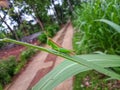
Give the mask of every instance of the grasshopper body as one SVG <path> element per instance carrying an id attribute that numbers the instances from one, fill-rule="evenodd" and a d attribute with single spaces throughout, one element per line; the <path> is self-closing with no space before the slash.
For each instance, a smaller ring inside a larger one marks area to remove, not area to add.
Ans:
<path id="1" fill-rule="evenodd" d="M 69 50 L 61 47 L 60 45 L 55 42 L 50 38 L 47 39 L 47 44 L 51 46 L 52 48 L 53 49 L 62 53 L 67 54 L 71 54 L 72 53 L 73 55 L 73 50 Z"/>

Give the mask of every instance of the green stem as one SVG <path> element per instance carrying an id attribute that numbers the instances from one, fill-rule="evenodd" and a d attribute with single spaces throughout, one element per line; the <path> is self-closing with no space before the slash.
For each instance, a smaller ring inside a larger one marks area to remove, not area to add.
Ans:
<path id="1" fill-rule="evenodd" d="M 2 39 L 0 39 L 0 41 L 9 42 L 11 42 L 17 44 L 23 45 L 31 48 L 35 48 L 40 50 L 43 51 L 56 55 L 67 59 L 76 63 L 81 64 L 85 66 L 93 69 L 101 73 L 105 73 L 104 74 L 116 79 L 119 79 L 120 81 L 120 75 L 117 74 L 113 72 L 106 70 L 105 68 L 95 64 L 87 61 L 82 58 L 77 57 L 73 57 L 69 55 L 65 54 L 55 50 L 49 49 L 47 49 L 43 47 L 37 46 L 30 44 L 18 41 L 6 38 Z M 78 61 L 76 60 L 80 60 L 80 62 Z"/>
<path id="2" fill-rule="evenodd" d="M 48 49 L 40 46 L 36 46 L 31 44 L 19 41 L 13 40 L 14 39 L 5 38 L 4 39 L 0 39 L 0 41 L 7 42 L 11 42 L 12 43 L 21 45 L 26 46 L 30 48 L 33 48 L 43 51 L 53 54 L 58 55 L 56 56 L 60 56 L 64 58 L 66 57 L 63 56 L 67 54 L 65 54 L 52 49 Z M 67 59 L 68 58 L 66 58 L 66 59 Z"/>
<path id="3" fill-rule="evenodd" d="M 35 48 L 40 50 L 43 51 L 50 53 L 51 52 L 47 49 L 43 47 L 37 46 L 27 43 L 19 41 L 13 40 L 14 39 L 5 38 L 4 39 L 0 39 L 0 41 L 7 42 L 11 42 L 12 43 L 21 45 L 26 46 L 31 48 Z"/>

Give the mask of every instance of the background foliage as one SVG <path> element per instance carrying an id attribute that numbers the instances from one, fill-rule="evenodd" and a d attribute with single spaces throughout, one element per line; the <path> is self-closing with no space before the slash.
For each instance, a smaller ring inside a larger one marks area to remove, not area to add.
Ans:
<path id="1" fill-rule="evenodd" d="M 112 1 L 106 0 L 92 0 L 90 1 L 81 3 L 81 6 L 79 7 L 75 7 L 75 14 L 73 17 L 73 23 L 76 28 L 73 41 L 74 43 L 74 48 L 77 54 L 81 54 L 94 53 L 104 54 L 102 53 L 109 54 L 115 54 L 119 55 L 120 53 L 120 49 L 119 45 L 120 41 L 120 33 L 113 28 L 108 25 L 95 20 L 102 19 L 107 19 L 119 25 L 120 25 L 120 21 L 119 23 L 120 17 L 120 9 L 119 0 L 110 0 Z M 111 88 L 115 89 L 112 85 L 114 81 L 108 81 L 110 82 L 104 81 L 104 78 L 99 80 L 99 77 L 100 74 L 95 72 L 91 72 L 92 75 L 88 75 L 89 72 L 84 72 L 86 73 L 76 75 L 75 77 L 76 77 L 74 84 L 74 90 L 79 90 L 83 89 L 88 90 L 92 90 L 95 85 L 98 90 L 104 89 L 108 90 Z M 82 80 L 81 82 L 81 77 L 84 77 L 85 80 L 88 76 L 91 80 L 91 83 L 94 83 L 94 86 L 93 84 L 89 87 L 87 88 L 83 83 L 84 81 Z M 112 70 L 118 73 L 119 73 L 119 68 L 112 68 Z M 112 83 L 111 86 L 110 86 L 107 84 L 111 82 Z M 83 84 L 84 87 L 80 86 Z M 98 75 L 98 78 L 95 76 Z M 103 86 L 102 88 L 101 85 Z M 97 83 L 99 82 L 99 84 Z M 103 85 L 101 84 L 105 84 Z"/>
<path id="2" fill-rule="evenodd" d="M 112 1 L 106 0 L 93 0 L 91 1 L 86 3 L 82 3 L 80 7 L 76 7 L 76 11 L 75 9 L 76 15 L 78 17 L 75 17 L 74 22 L 74 24 L 77 28 L 76 33 L 78 33 L 78 34 L 75 39 L 78 41 L 75 41 L 77 46 L 76 47 L 77 52 L 80 53 L 89 53 L 97 51 L 100 51 L 105 53 L 114 54 L 120 54 L 119 52 L 120 48 L 119 49 L 120 38 L 120 34 L 114 30 L 114 29 L 103 23 L 96 22 L 95 20 L 100 19 L 107 19 L 114 22 L 114 23 L 119 24 L 120 24 L 119 19 L 120 21 L 120 16 L 119 12 L 120 12 L 119 0 L 110 0 Z"/>
<path id="3" fill-rule="evenodd" d="M 9 59 L 1 60 L 0 61 L 0 86 L 1 88 L 6 85 L 6 84 L 10 83 L 13 77 L 20 72 L 20 71 L 25 65 L 28 61 L 28 59 L 29 61 L 31 57 L 35 54 L 37 50 L 36 49 L 32 49 L 30 48 L 26 50 L 21 53 L 20 56 L 19 60 L 18 60 L 14 57 L 13 56 L 8 58 Z M 0 89 L 1 90 L 3 89 Z"/>
<path id="4" fill-rule="evenodd" d="M 119 55 L 120 53 L 119 42 L 120 44 L 120 33 L 116 31 L 111 27 L 106 24 L 100 22 L 105 22 L 104 20 L 108 19 L 109 20 L 119 25 L 120 16 L 119 12 L 120 12 L 120 4 L 119 0 L 87 0 L 81 2 L 81 0 L 63 0 L 61 5 L 60 2 L 56 5 L 54 0 L 49 0 L 40 1 L 34 0 L 34 2 L 29 0 L 25 1 L 21 0 L 10 0 L 11 5 L 9 9 L 7 10 L 3 8 L 1 8 L 1 12 L 4 16 L 0 15 L 1 23 L 0 21 L 2 29 L 4 27 L 2 23 L 3 23 L 8 27 L 3 29 L 1 33 L 1 38 L 7 37 L 12 38 L 17 40 L 21 40 L 24 36 L 28 36 L 36 32 L 47 32 L 42 34 L 37 38 L 42 42 L 46 42 L 46 34 L 50 37 L 52 37 L 58 30 L 59 26 L 65 23 L 70 17 L 72 15 L 73 22 L 76 27 L 76 31 L 74 41 L 74 46 L 77 53 L 78 54 L 98 53 L 111 54 L 115 54 Z M 52 71 L 33 87 L 33 89 L 40 88 L 47 90 L 45 89 L 51 89 L 69 77 L 76 74 L 89 70 L 95 70 L 116 79 L 119 79 L 119 66 L 118 64 L 119 60 L 119 56 L 114 55 L 112 56 L 108 55 L 104 55 L 104 57 L 101 55 L 90 55 L 76 56 L 72 57 L 68 55 L 65 53 L 59 51 L 46 49 L 44 48 L 31 45 L 20 42 L 14 41 L 9 39 L 5 39 L 6 41 L 11 42 L 15 42 L 18 44 L 20 44 L 32 47 L 51 53 L 62 57 L 68 59 L 65 61 Z M 12 75 L 18 72 L 24 65 L 27 61 L 26 60 L 30 57 L 28 56 L 33 54 L 32 50 L 28 50 L 30 51 L 24 52 L 22 53 L 20 57 L 21 59 L 19 63 L 14 69 L 9 71 L 6 67 L 5 68 L 6 78 L 1 82 L 0 87 L 10 81 Z M 80 79 L 79 80 L 80 73 L 76 79 L 77 83 L 78 83 L 78 87 L 76 88 L 77 85 L 75 81 L 75 90 L 83 89 L 85 88 L 81 88 L 79 83 Z M 31 20 L 27 20 L 24 18 L 22 18 L 26 15 L 31 15 L 33 19 Z M 54 13 L 55 14 L 48 15 L 48 9 L 52 9 Z M 8 17 L 11 22 L 12 28 L 6 21 L 6 17 Z M 10 65 L 6 64 L 3 62 L 1 67 L 3 67 L 7 65 L 11 67 L 15 64 Z M 3 43 L 2 42 L 0 47 L 1 47 L 5 44 Z M 16 7 L 20 8 L 17 10 L 14 8 Z M 53 25 L 50 25 L 52 21 Z M 87 74 L 81 74 L 84 76 Z M 105 86 L 104 89 L 108 89 Z M 101 61 L 98 63 L 99 59 Z M 112 68 L 114 67 L 118 67 L 118 68 Z M 66 72 L 70 72 L 68 73 L 66 75 Z M 71 72 L 68 71 L 71 70 Z M 99 89 L 99 87 L 96 88 Z M 100 20 L 97 19 L 102 19 Z M 97 59 L 98 61 L 95 60 Z M 113 67 L 111 68 L 108 67 Z M 15 73 L 14 71 L 15 68 Z"/>

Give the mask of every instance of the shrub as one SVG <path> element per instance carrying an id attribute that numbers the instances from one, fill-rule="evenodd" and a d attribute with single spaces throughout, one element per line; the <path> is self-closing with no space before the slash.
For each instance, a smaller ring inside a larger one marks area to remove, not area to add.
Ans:
<path id="1" fill-rule="evenodd" d="M 27 59 L 28 61 L 30 57 L 35 54 L 36 50 L 37 49 L 30 49 L 32 48 L 28 49 L 27 50 L 22 52 L 20 56 L 20 60 L 18 63 L 17 60 L 16 61 L 15 57 L 10 57 L 6 60 L 1 60 L 0 63 L 0 90 L 2 90 L 2 87 L 10 82 L 13 76 L 18 73 L 25 64 L 27 61 Z"/>
<path id="2" fill-rule="evenodd" d="M 22 68 L 25 64 L 25 62 L 21 61 L 23 62 L 19 62 L 16 67 L 14 73 L 15 74 L 19 73 Z"/>
<path id="3" fill-rule="evenodd" d="M 36 50 L 31 48 L 30 48 L 26 50 L 21 53 L 20 58 L 22 61 L 27 60 L 33 55 L 35 54 Z"/>
<path id="4" fill-rule="evenodd" d="M 39 35 L 38 40 L 42 43 L 46 43 L 47 39 L 47 37 L 45 33 L 41 33 L 43 34 Z"/>
<path id="5" fill-rule="evenodd" d="M 50 37 L 52 37 L 56 34 L 59 29 L 59 26 L 57 25 L 50 25 L 48 26 L 47 26 L 45 30 L 47 31 L 47 35 Z"/>
<path id="6" fill-rule="evenodd" d="M 14 71 L 16 67 L 17 63 L 16 62 L 15 57 L 11 57 L 6 60 L 1 60 L 0 63 L 0 82 L 1 86 L 3 86 L 11 81 L 12 76 L 14 75 Z"/>
<path id="7" fill-rule="evenodd" d="M 17 74 L 25 64 L 25 62 L 26 64 L 29 59 L 29 57 L 30 59 L 32 55 L 33 56 L 37 50 L 35 49 L 30 48 L 28 49 L 27 50 L 22 52 L 20 56 L 20 61 L 18 63 L 16 68 L 15 69 L 14 75 L 15 74 Z"/>

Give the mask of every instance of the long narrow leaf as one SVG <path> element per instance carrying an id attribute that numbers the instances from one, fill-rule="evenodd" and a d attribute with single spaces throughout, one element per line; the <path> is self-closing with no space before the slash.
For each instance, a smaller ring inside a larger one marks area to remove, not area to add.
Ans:
<path id="1" fill-rule="evenodd" d="M 70 77 L 79 73 L 82 72 L 89 70 L 93 70 L 92 69 L 79 64 L 68 60 L 66 60 L 63 62 L 54 69 L 39 81 L 32 89 L 33 90 L 51 90 L 63 81 Z M 115 55 L 82 55 L 80 56 L 73 56 L 76 57 L 83 58 L 89 62 L 92 62 L 103 67 L 116 67 L 120 66 L 120 57 Z M 78 62 L 80 62 L 79 59 Z"/>
<path id="2" fill-rule="evenodd" d="M 116 31 L 120 33 L 120 25 L 115 24 L 115 23 L 105 19 L 101 19 L 99 20 L 95 20 L 98 21 L 103 22 L 109 25 L 116 30 Z"/>
<path id="3" fill-rule="evenodd" d="M 25 43 L 18 41 L 6 38 L 4 39 L 0 39 L 0 41 L 11 42 L 22 45 L 30 47 L 44 51 L 51 53 L 64 58 L 79 64 L 80 66 L 81 64 L 89 68 L 91 68 L 99 72 L 111 77 L 111 78 L 118 79 L 120 80 L 120 75 L 117 74 L 108 70 L 101 66 L 94 64 L 96 63 L 88 62 L 86 59 L 78 57 L 73 57 L 68 55 L 55 50 L 43 48 L 43 47 L 36 46 L 31 44 Z"/>

